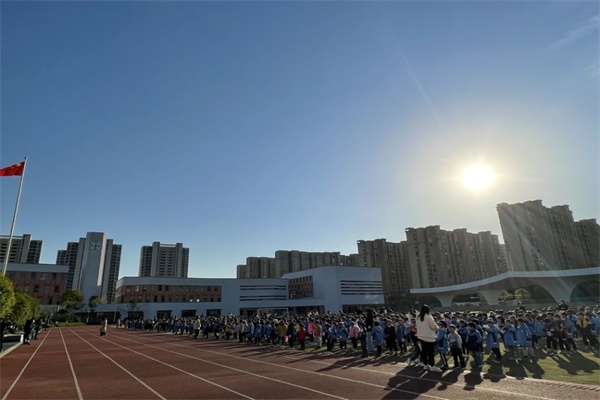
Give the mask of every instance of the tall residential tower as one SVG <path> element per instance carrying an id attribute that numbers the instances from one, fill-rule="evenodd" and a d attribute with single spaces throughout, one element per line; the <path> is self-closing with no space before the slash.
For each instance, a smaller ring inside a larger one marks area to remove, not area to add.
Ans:
<path id="1" fill-rule="evenodd" d="M 87 301 L 91 296 L 97 296 L 103 301 L 110 303 L 114 301 L 115 288 L 119 273 L 122 245 L 114 244 L 112 239 L 108 239 L 106 234 L 101 232 L 88 232 L 85 238 L 80 238 L 78 242 L 69 242 L 66 250 L 59 250 L 57 254 L 57 260 L 56 264 L 69 266 L 67 289 L 81 291 Z"/>
<path id="2" fill-rule="evenodd" d="M 541 199 L 522 203 L 512 204 L 501 203 L 497 205 L 497 209 L 501 227 L 510 261 L 516 271 L 536 271 L 574 269 L 600 266 L 599 254 L 600 252 L 599 227 L 595 219 L 574 222 L 572 213 L 567 205 L 555 206 L 550 208 L 543 206 Z"/>
<path id="3" fill-rule="evenodd" d="M 42 248 L 42 240 L 32 240 L 30 234 L 25 234 L 22 236 L 13 236 L 10 249 L 8 262 L 16 263 L 39 264 Z M 2 235 L 0 238 L 0 262 L 4 262 L 7 252 L 9 237 Z"/>
<path id="4" fill-rule="evenodd" d="M 162 244 L 159 242 L 153 242 L 152 246 L 142 246 L 141 251 L 139 269 L 139 277 L 171 277 L 188 278 L 189 248 L 184 248 L 182 243 L 178 243 L 173 245 L 167 244 Z"/>

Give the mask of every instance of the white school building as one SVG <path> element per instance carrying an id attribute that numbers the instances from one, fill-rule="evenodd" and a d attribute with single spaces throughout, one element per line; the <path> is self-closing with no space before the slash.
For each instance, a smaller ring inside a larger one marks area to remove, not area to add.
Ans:
<path id="1" fill-rule="evenodd" d="M 351 312 L 358 309 L 384 306 L 384 299 L 380 268 L 365 267 L 328 266 L 287 274 L 280 278 L 254 279 L 210 278 L 123 277 L 117 282 L 116 289 L 115 303 L 99 305 L 95 310 L 100 313 L 112 313 L 123 318 L 128 316 L 145 318 L 192 317 L 196 315 L 253 315 L 260 310 L 265 311 L 277 309 L 297 313 L 305 313 L 311 311 L 326 313 Z"/>

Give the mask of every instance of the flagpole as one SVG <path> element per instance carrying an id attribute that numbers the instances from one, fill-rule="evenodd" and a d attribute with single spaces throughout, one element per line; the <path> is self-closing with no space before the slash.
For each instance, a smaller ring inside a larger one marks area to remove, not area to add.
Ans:
<path id="1" fill-rule="evenodd" d="M 3 275 L 6 276 L 7 269 L 8 265 L 8 261 L 10 257 L 11 246 L 13 237 L 14 231 L 18 210 L 20 199 L 22 187 L 26 167 L 27 157 L 25 157 L 24 160 L 23 170 L 21 175 L 15 207 L 9 237 L 7 249 L 4 261 L 3 270 Z"/>

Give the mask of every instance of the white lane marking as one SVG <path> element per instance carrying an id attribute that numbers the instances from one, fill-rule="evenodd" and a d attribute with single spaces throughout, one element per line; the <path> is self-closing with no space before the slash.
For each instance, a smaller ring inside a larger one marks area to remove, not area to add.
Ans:
<path id="1" fill-rule="evenodd" d="M 227 388 L 223 386 L 203 378 L 181 369 L 159 360 L 144 354 L 125 347 L 114 342 L 110 340 L 105 340 L 105 341 L 113 344 L 126 350 L 137 354 L 159 363 L 164 365 L 170 368 L 177 370 L 195 378 L 228 391 L 250 400 L 255 400 L 253 398 L 231 389 Z M 81 338 L 82 337 L 75 332 L 72 332 L 75 334 Z M 90 332 L 84 332 L 87 334 L 92 335 Z M 86 340 L 82 338 L 84 341 Z"/>
<path id="2" fill-rule="evenodd" d="M 166 398 L 161 395 L 152 388 L 138 378 L 129 371 L 120 365 L 111 358 L 86 340 L 80 336 L 75 332 L 72 332 L 77 336 L 81 339 L 81 340 L 85 342 L 91 347 L 114 364 L 120 368 L 153 393 L 158 397 L 163 400 L 167 400 Z"/>
<path id="3" fill-rule="evenodd" d="M 552 398 L 532 395 L 481 387 L 467 384 L 463 385 L 458 383 L 446 382 L 442 380 L 430 379 L 422 377 L 416 377 L 409 375 L 398 374 L 382 371 L 377 371 L 350 366 L 344 369 L 354 369 L 395 376 L 422 380 L 428 382 L 433 382 L 451 386 L 456 385 L 460 385 L 464 388 L 468 388 L 512 395 L 517 395 L 521 397 L 526 397 L 545 400 L 556 400 Z M 253 362 L 266 364 L 309 373 L 317 374 L 338 379 L 347 380 L 358 383 L 362 383 L 366 385 L 374 385 L 389 389 L 413 394 L 417 394 L 405 390 L 393 388 L 388 386 L 383 386 L 336 376 L 315 372 L 308 371 L 273 363 L 252 359 Z M 199 348 L 181 345 L 173 343 L 174 346 L 206 352 L 234 358 L 238 358 L 246 360 L 251 360 L 247 358 Z M 330 364 L 314 360 L 304 360 L 306 361 L 332 366 Z M 303 358 L 299 358 L 287 356 L 280 356 L 283 357 L 289 357 L 297 360 Z M 419 393 L 418 394 L 422 396 L 436 397 Z M 128 336 L 136 336 L 133 334 L 127 333 Z M 160 341 L 153 341 L 157 343 L 165 343 Z M 234 345 L 230 345 L 230 347 L 238 347 Z M 278 357 L 281 355 L 272 355 Z"/>
<path id="4" fill-rule="evenodd" d="M 445 398 L 394 388 L 387 386 L 369 383 L 347 378 L 341 377 L 300 369 L 285 366 L 242 357 L 227 355 L 218 352 L 207 350 L 195 349 L 197 350 L 237 359 L 279 367 L 305 373 L 310 374 L 352 382 L 399 392 L 412 394 L 439 400 L 448 400 Z M 322 392 L 306 387 L 279 380 L 262 375 L 253 373 L 228 366 L 216 363 L 182 353 L 162 348 L 141 343 L 137 341 L 124 338 L 122 339 L 163 351 L 172 353 L 204 362 L 220 366 L 220 367 L 227 368 L 266 379 L 272 380 L 294 386 L 298 387 L 332 397 L 343 399 L 335 395 Z M 176 346 L 191 349 L 190 347 L 173 344 Z"/>
<path id="5" fill-rule="evenodd" d="M 47 338 L 49 337 L 51 331 L 52 331 L 51 329 L 34 352 L 30 357 L 28 361 L 22 369 L 21 371 L 15 380 L 9 388 L 3 397 L 2 400 L 6 400 L 8 396 L 17 383 L 32 360 L 33 358 L 42 346 Z"/>
<path id="6" fill-rule="evenodd" d="M 457 382 L 450 382 L 442 380 L 437 380 L 420 377 L 417 379 L 429 382 L 436 382 L 447 386 L 460 385 L 464 388 L 481 390 L 513 395 L 517 395 L 521 397 L 528 397 L 545 400 L 556 400 L 553 398 L 544 397 L 514 392 L 482 387 L 474 385 L 468 384 L 463 385 Z M 408 378 L 415 378 L 414 376 L 390 372 L 373 370 L 350 366 L 346 364 L 341 364 L 342 369 L 358 369 L 362 371 Z M 286 358 L 311 362 L 328 366 L 340 364 L 339 360 L 331 364 L 330 364 L 316 360 L 307 360 L 299 357 L 287 356 L 279 356 L 282 358 Z M 505 376 L 505 379 L 517 380 L 516 378 L 509 376 Z M 191 348 L 193 347 L 182 346 L 181 347 Z M 541 383 L 541 380 L 535 383 Z"/>
<path id="7" fill-rule="evenodd" d="M 83 398 L 77 378 L 76 374 L 75 373 L 73 365 L 65 342 L 64 337 L 62 333 L 62 330 L 59 330 L 63 344 L 69 363 L 72 374 L 77 392 L 79 400 L 83 400 Z"/>

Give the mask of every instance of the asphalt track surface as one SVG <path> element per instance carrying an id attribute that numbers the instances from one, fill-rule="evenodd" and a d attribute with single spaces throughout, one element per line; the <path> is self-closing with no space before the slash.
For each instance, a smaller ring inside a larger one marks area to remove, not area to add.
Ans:
<path id="1" fill-rule="evenodd" d="M 314 353 L 214 340 L 196 340 L 187 336 L 109 328 L 108 336 L 100 337 L 98 327 L 54 328 L 42 333 L 29 346 L 23 345 L 0 359 L 0 399 L 275 399 L 279 400 L 308 399 L 558 399 L 600 399 L 600 387 L 541 380 L 489 376 L 475 371 L 424 372 L 419 368 L 367 359 L 337 355 L 319 355 Z"/>

